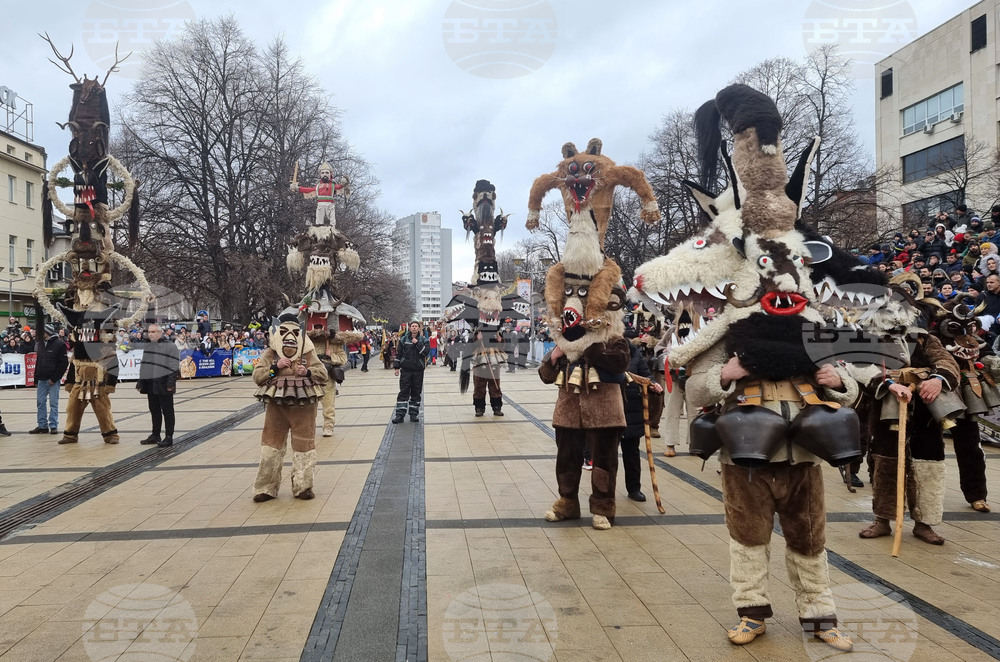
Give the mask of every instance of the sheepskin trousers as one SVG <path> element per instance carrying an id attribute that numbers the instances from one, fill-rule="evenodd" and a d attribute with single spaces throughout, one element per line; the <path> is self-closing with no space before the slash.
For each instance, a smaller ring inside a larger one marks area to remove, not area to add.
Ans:
<path id="1" fill-rule="evenodd" d="M 118 436 L 117 430 L 108 393 L 101 389 L 96 396 L 88 401 L 84 401 L 79 398 L 79 394 L 82 389 L 79 385 L 74 385 L 67 400 L 66 423 L 64 436 L 71 439 L 77 439 L 81 425 L 82 417 L 88 405 L 92 407 L 97 419 L 103 437 L 107 441 Z"/>
<path id="2" fill-rule="evenodd" d="M 267 403 L 265 413 L 265 417 L 261 440 L 261 458 L 254 486 L 254 495 L 265 493 L 273 497 L 277 495 L 281 479 L 282 464 L 288 438 L 290 433 L 293 454 L 292 493 L 296 496 L 304 490 L 312 488 L 316 459 L 315 443 L 316 421 L 316 404 L 301 406 L 287 406 Z"/>
<path id="3" fill-rule="evenodd" d="M 786 542 L 786 566 L 791 586 L 795 593 L 799 620 L 805 630 L 824 630 L 837 626 L 835 607 L 830 588 L 825 541 L 825 519 L 824 490 L 821 467 L 813 464 L 771 463 L 763 468 L 750 470 L 722 463 L 722 474 L 726 523 L 731 537 L 730 546 L 731 563 L 730 580 L 734 592 L 733 601 L 739 615 L 760 620 L 773 616 L 768 590 L 770 544 L 774 514 L 777 513 Z"/>
<path id="4" fill-rule="evenodd" d="M 665 444 L 669 446 L 679 445 L 681 438 L 681 419 L 684 413 L 685 407 L 684 393 L 675 382 L 673 387 L 673 391 L 669 393 L 656 394 L 660 400 L 660 406 L 663 417 L 662 426 L 663 424 L 662 436 Z M 650 389 L 650 421 L 657 420 L 653 418 L 652 396 L 654 392 Z"/>
<path id="5" fill-rule="evenodd" d="M 324 390 L 324 395 L 322 401 L 323 425 L 324 430 L 332 430 L 335 424 L 336 416 L 335 402 L 336 396 L 336 384 L 330 384 Z"/>
<path id="6" fill-rule="evenodd" d="M 553 506 L 553 510 L 566 520 L 580 517 L 580 511 L 578 494 L 585 448 L 589 447 L 593 465 L 591 476 L 592 492 L 589 503 L 591 514 L 606 516 L 613 524 L 615 512 L 615 495 L 619 440 L 623 428 L 578 429 L 555 427 L 555 437 L 557 449 L 556 468 L 557 487 L 560 498 Z"/>
<path id="7" fill-rule="evenodd" d="M 907 454 L 904 459 L 907 464 L 905 472 L 906 477 L 905 494 L 914 521 L 932 526 L 940 524 L 943 518 L 945 487 L 944 443 L 940 426 L 921 402 L 912 407 L 913 412 L 907 427 L 908 436 L 906 440 Z M 873 512 L 876 517 L 891 520 L 895 518 L 897 488 L 896 458 L 898 451 L 898 431 L 889 429 L 892 421 L 880 421 L 876 426 L 872 446 L 872 453 L 874 461 L 872 484 Z"/>

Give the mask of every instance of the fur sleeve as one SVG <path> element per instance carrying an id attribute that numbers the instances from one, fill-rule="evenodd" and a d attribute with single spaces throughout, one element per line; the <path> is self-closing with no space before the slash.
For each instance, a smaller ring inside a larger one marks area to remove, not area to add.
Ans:
<path id="1" fill-rule="evenodd" d="M 548 174 L 539 176 L 534 182 L 531 188 L 529 196 L 528 207 L 529 211 L 526 226 L 529 229 L 535 229 L 538 225 L 539 213 L 541 209 L 543 199 L 547 192 L 559 186 L 560 182 L 558 171 Z"/>
<path id="2" fill-rule="evenodd" d="M 721 370 L 727 360 L 724 343 L 719 342 L 694 359 L 687 366 L 688 377 L 685 383 L 685 398 L 690 408 L 710 407 L 720 403 L 733 393 L 736 387 L 736 381 L 732 382 L 727 390 L 721 387 Z"/>
<path id="3" fill-rule="evenodd" d="M 306 357 L 310 377 L 313 382 L 319 384 L 326 384 L 329 380 L 329 374 L 326 368 L 319 359 L 315 351 L 309 353 Z"/>
<path id="4" fill-rule="evenodd" d="M 565 282 L 565 268 L 562 262 L 558 262 L 548 269 L 546 274 L 544 295 L 549 311 L 550 317 L 557 317 L 562 314 L 561 305 L 564 295 L 563 290 Z"/>
<path id="5" fill-rule="evenodd" d="M 551 384 L 555 382 L 558 375 L 565 365 L 565 359 L 561 358 L 556 361 L 556 365 L 553 365 L 550 359 L 551 353 L 550 351 L 543 358 L 539 366 L 538 371 L 541 381 L 546 384 Z"/>
<path id="6" fill-rule="evenodd" d="M 264 385 L 270 378 L 270 370 L 273 364 L 277 363 L 277 356 L 273 349 L 268 348 L 262 353 L 258 362 L 252 373 L 253 381 L 259 386 Z"/>
<path id="7" fill-rule="evenodd" d="M 642 211 L 640 215 L 641 219 L 649 223 L 654 223 L 660 220 L 660 214 L 657 201 L 651 186 L 642 171 L 630 166 L 617 166 L 608 171 L 606 184 L 612 187 L 620 185 L 629 188 L 634 191 L 643 203 Z"/>
<path id="8" fill-rule="evenodd" d="M 854 379 L 849 368 L 845 366 L 837 366 L 835 369 L 842 381 L 844 390 L 840 391 L 824 387 L 821 388 L 824 399 L 835 402 L 847 407 L 854 407 L 861 396 L 861 390 L 859 382 Z"/>
<path id="9" fill-rule="evenodd" d="M 922 335 L 921 340 L 921 346 L 925 355 L 934 374 L 943 377 L 948 388 L 945 390 L 952 390 L 958 387 L 960 380 L 960 368 L 951 353 L 946 350 L 937 337 L 930 335 Z"/>

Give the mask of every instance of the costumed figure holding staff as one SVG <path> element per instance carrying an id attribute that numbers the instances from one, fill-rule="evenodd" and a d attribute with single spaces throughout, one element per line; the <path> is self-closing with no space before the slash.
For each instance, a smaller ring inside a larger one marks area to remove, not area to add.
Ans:
<path id="1" fill-rule="evenodd" d="M 345 176 L 341 176 L 338 182 L 334 183 L 332 166 L 325 162 L 319 166 L 318 173 L 319 179 L 314 187 L 304 187 L 299 185 L 297 180 L 298 168 L 297 162 L 290 186 L 290 190 L 304 194 L 307 199 L 317 199 L 317 205 L 314 225 L 317 227 L 326 226 L 336 229 L 336 212 L 335 201 L 336 197 L 349 195 L 349 179 Z"/>
<path id="2" fill-rule="evenodd" d="M 558 187 L 566 206 L 570 227 L 562 260 L 547 271 L 544 294 L 555 348 L 545 355 L 537 371 L 543 383 L 555 384 L 559 390 L 553 416 L 557 451 L 556 466 L 558 498 L 544 516 L 549 521 L 580 518 L 579 490 L 585 449 L 589 449 L 592 459 L 590 510 L 594 529 L 604 530 L 612 528 L 616 510 L 615 496 L 620 435 L 626 426 L 622 389 L 631 355 L 628 342 L 622 337 L 625 297 L 619 265 L 604 255 L 603 241 L 607 228 L 614 188 L 620 184 L 634 190 L 644 203 L 641 217 L 650 224 L 659 220 L 658 207 L 650 186 L 641 170 L 618 165 L 602 154 L 602 142 L 597 138 L 590 140 L 585 151 L 579 152 L 572 143 L 563 144 L 561 162 L 555 172 L 537 178 L 530 193 L 527 228 L 535 230 L 545 192 Z"/>
<path id="3" fill-rule="evenodd" d="M 821 463 L 842 464 L 860 457 L 859 422 L 850 406 L 859 398 L 859 387 L 844 365 L 816 364 L 806 350 L 802 329 L 825 323 L 815 306 L 809 266 L 829 258 L 829 246 L 808 241 L 794 228 L 802 207 L 809 164 L 816 143 L 802 156 L 790 181 L 780 145 L 781 118 L 772 99 L 744 85 L 732 85 L 701 107 L 695 116 L 702 165 L 701 184 L 685 182 L 712 223 L 668 254 L 637 268 L 636 290 L 660 305 L 692 304 L 700 313 L 712 305 L 718 311 L 681 345 L 670 348 L 670 367 L 686 368 L 685 398 L 689 412 L 702 411 L 690 424 L 691 453 L 706 459 L 721 449 L 723 497 L 730 540 L 730 581 L 739 622 L 727 632 L 730 642 L 743 646 L 766 632 L 765 620 L 773 615 L 768 589 L 770 543 L 777 513 L 785 540 L 788 575 L 803 630 L 838 650 L 851 650 L 852 640 L 839 629 L 830 583 L 825 544 L 825 505 Z M 715 184 L 720 150 L 727 164 L 730 188 L 716 197 L 706 188 Z M 721 140 L 721 119 L 733 130 L 734 154 L 730 163 Z"/>

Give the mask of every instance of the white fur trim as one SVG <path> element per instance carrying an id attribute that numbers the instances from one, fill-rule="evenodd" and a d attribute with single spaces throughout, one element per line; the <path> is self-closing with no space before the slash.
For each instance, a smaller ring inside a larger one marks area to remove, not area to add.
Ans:
<path id="1" fill-rule="evenodd" d="M 611 523 L 606 516 L 600 515 L 593 515 L 592 523 L 592 527 L 597 530 L 608 530 L 612 528 L 612 524 Z"/>
<path id="2" fill-rule="evenodd" d="M 570 218 L 566 243 L 562 258 L 562 262 L 567 272 L 591 276 L 597 273 L 603 265 L 604 257 L 599 240 L 597 228 L 589 214 L 575 213 Z"/>
<path id="3" fill-rule="evenodd" d="M 297 248 L 293 247 L 288 252 L 286 259 L 286 267 L 289 272 L 293 274 L 300 272 L 304 269 L 305 265 L 304 254 L 300 252 Z"/>
<path id="4" fill-rule="evenodd" d="M 536 210 L 529 210 L 526 220 L 526 226 L 533 229 L 532 224 L 536 227 L 540 219 L 540 211 Z"/>
<path id="5" fill-rule="evenodd" d="M 313 488 L 313 480 L 317 457 L 317 451 L 315 449 L 305 452 L 293 452 L 291 481 L 293 495 L 296 496 L 305 490 Z"/>
<path id="6" fill-rule="evenodd" d="M 945 488 L 945 461 L 918 460 L 914 459 L 912 463 L 913 478 L 916 486 L 911 512 L 914 521 L 932 526 L 940 525 L 943 520 Z"/>
<path id="7" fill-rule="evenodd" d="M 761 152 L 768 155 L 773 155 L 777 154 L 777 145 L 761 145 Z"/>
<path id="8" fill-rule="evenodd" d="M 337 254 L 339 262 L 345 265 L 346 268 L 351 271 L 357 271 L 360 266 L 360 257 L 357 251 L 351 248 L 344 248 L 339 250 Z"/>
<path id="9" fill-rule="evenodd" d="M 281 480 L 282 465 L 285 452 L 265 445 L 261 445 L 261 455 L 258 470 L 253 489 L 254 495 L 265 493 L 276 498 Z"/>
<path id="10" fill-rule="evenodd" d="M 659 211 L 658 203 L 655 199 L 643 204 L 642 211 L 649 212 L 655 212 Z"/>
<path id="11" fill-rule="evenodd" d="M 786 547 L 785 554 L 786 566 L 791 586 L 794 590 L 799 619 L 814 619 L 836 615 L 836 608 L 830 587 L 827 553 L 825 549 L 815 556 L 805 556 Z"/>
<path id="12" fill-rule="evenodd" d="M 731 538 L 730 543 L 730 581 L 733 591 L 733 603 L 737 608 L 763 606 L 771 604 L 768 593 L 768 566 L 770 555 L 770 545 L 746 546 Z"/>

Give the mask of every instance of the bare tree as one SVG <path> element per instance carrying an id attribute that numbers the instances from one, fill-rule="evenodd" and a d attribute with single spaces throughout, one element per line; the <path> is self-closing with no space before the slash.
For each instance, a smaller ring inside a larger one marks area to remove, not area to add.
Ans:
<path id="1" fill-rule="evenodd" d="M 341 136 L 337 110 L 300 61 L 291 59 L 281 38 L 261 49 L 242 32 L 232 16 L 189 23 L 179 39 L 160 42 L 148 52 L 141 79 L 127 97 L 119 126 L 124 127 L 118 139 L 123 160 L 142 183 L 142 242 L 134 256 L 152 278 L 188 295 L 200 305 L 215 307 L 225 319 L 245 319 L 260 308 L 274 309 L 286 293 L 295 299 L 303 286 L 287 274 L 284 267 L 287 244 L 314 213 L 312 204 L 288 189 L 297 162 L 308 181 L 323 160 L 351 178 L 352 192 L 338 215 L 338 225 L 365 249 L 358 252 L 371 263 L 356 277 L 349 278 L 349 289 L 366 292 L 380 283 L 389 288 L 391 281 L 377 272 L 390 236 L 387 219 L 374 207 L 378 183 L 367 164 L 347 147 Z"/>
<path id="2" fill-rule="evenodd" d="M 935 153 L 929 155 L 922 169 L 909 174 L 916 176 L 925 175 L 918 180 L 918 189 L 926 198 L 932 198 L 937 208 L 931 209 L 919 204 L 910 206 L 907 220 L 910 224 L 927 222 L 927 215 L 942 209 L 949 211 L 959 204 L 965 203 L 974 209 L 988 210 L 997 202 L 1000 185 L 1000 159 L 997 152 L 985 141 L 977 139 L 973 134 L 965 135 L 964 140 L 939 144 Z"/>

